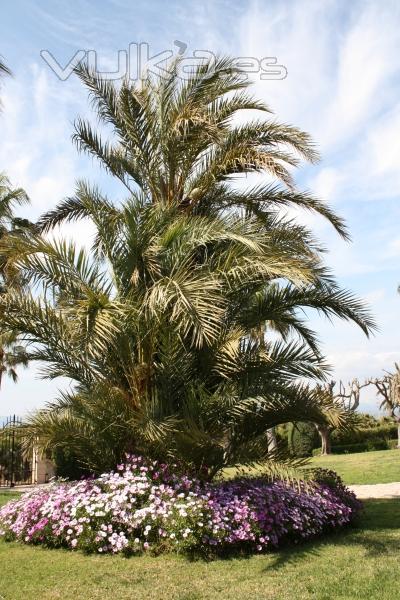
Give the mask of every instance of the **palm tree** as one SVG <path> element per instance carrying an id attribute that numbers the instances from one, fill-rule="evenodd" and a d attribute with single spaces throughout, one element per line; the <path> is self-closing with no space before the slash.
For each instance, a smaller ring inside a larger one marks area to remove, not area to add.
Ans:
<path id="1" fill-rule="evenodd" d="M 278 123 L 271 119 L 260 118 L 243 121 L 240 117 L 248 111 L 252 114 L 256 111 L 263 116 L 271 114 L 270 109 L 262 102 L 251 97 L 247 91 L 249 84 L 238 70 L 232 68 L 230 60 L 222 58 L 214 63 L 209 62 L 196 69 L 189 80 L 181 80 L 179 74 L 180 58 L 171 65 L 169 75 L 164 78 L 146 79 L 140 87 L 124 81 L 119 90 L 110 82 L 102 79 L 83 65 L 77 67 L 76 72 L 88 89 L 99 120 L 106 127 L 111 127 L 114 135 L 112 141 L 104 141 L 99 133 L 84 118 L 76 121 L 74 139 L 78 148 L 99 160 L 101 165 L 122 183 L 130 194 L 139 189 L 148 202 L 179 203 L 180 210 L 194 214 L 210 216 L 227 211 L 239 210 L 256 217 L 265 229 L 279 224 L 282 208 L 296 206 L 320 213 L 331 222 L 342 237 L 349 238 L 343 222 L 330 208 L 310 194 L 295 190 L 289 168 L 298 165 L 301 158 L 313 162 L 318 161 L 318 154 L 308 134 L 295 127 Z M 48 228 L 60 222 L 84 217 L 81 203 L 69 200 L 42 219 L 43 228 Z M 238 176 L 249 173 L 268 173 L 276 183 L 258 185 L 241 191 L 226 184 Z M 291 223 L 281 222 L 300 236 L 305 230 Z M 277 186 L 276 181 L 284 182 L 284 186 Z"/>
<path id="2" fill-rule="evenodd" d="M 8 67 L 5 64 L 1 59 L 1 56 L 0 59 L 0 78 L 4 75 L 10 75 L 12 74 Z M 0 101 L 0 110 L 1 112 L 2 105 L 1 98 Z"/>
<path id="3" fill-rule="evenodd" d="M 129 196 L 116 205 L 86 182 L 78 182 L 76 193 L 40 219 L 41 235 L 15 236 L 2 246 L 8 269 L 15 269 L 35 286 L 34 294 L 11 289 L 3 299 L 4 323 L 32 345 L 31 358 L 45 363 L 44 377 L 65 376 L 75 382 L 74 388 L 31 419 L 26 428 L 27 441 L 40 437 L 42 446 L 72 447 L 84 465 L 97 471 L 112 465 L 128 450 L 160 457 L 183 457 L 200 473 L 206 464 L 208 477 L 227 465 L 252 461 L 267 456 L 267 429 L 294 420 L 341 424 L 346 413 L 320 390 L 306 383 L 324 380 L 326 369 L 316 336 L 298 312 L 305 308 L 356 322 L 367 335 L 375 325 L 361 302 L 339 287 L 323 264 L 320 246 L 308 229 L 282 214 L 282 209 L 295 205 L 321 213 L 344 238 L 348 236 L 342 220 L 316 198 L 294 189 L 288 166 L 298 164 L 294 152 L 313 161 L 317 155 L 307 135 L 293 127 L 262 119 L 243 123 L 234 118 L 239 111 L 256 110 L 269 114 L 269 110 L 245 92 L 246 84 L 225 58 L 197 69 L 188 81 L 179 79 L 179 61 L 175 62 L 167 79 L 147 79 L 140 88 L 124 82 L 119 90 L 82 66 L 77 73 L 89 88 L 101 121 L 113 127 L 115 141 L 105 143 L 86 121 L 77 120 L 75 138 L 81 148 L 97 157 L 123 184 Z M 60 223 L 90 218 L 97 232 L 89 253 L 64 240 L 49 240 L 45 234 Z M 282 182 L 254 187 L 243 192 L 228 181 L 238 173 L 267 172 Z"/>
<path id="4" fill-rule="evenodd" d="M 1 75 L 5 74 L 7 75 L 11 75 L 11 71 L 10 70 L 0 58 L 0 73 Z"/>
<path id="5" fill-rule="evenodd" d="M 25 348 L 19 344 L 15 334 L 13 333 L 8 333 L 0 335 L 0 390 L 1 388 L 4 376 L 8 376 L 15 383 L 17 382 L 18 378 L 17 368 L 21 366 L 26 367 L 28 364 L 28 355 Z"/>
<path id="6" fill-rule="evenodd" d="M 6 237 L 11 233 L 14 235 L 23 235 L 23 232 L 33 228 L 33 224 L 26 220 L 20 218 L 15 215 L 15 208 L 25 205 L 29 203 L 29 199 L 25 191 L 21 188 L 14 188 L 11 184 L 9 179 L 4 173 L 0 173 L 0 244 L 4 245 Z M 17 285 L 16 274 L 6 270 L 6 257 L 2 254 L 0 249 L 0 293 L 4 293 L 8 285 Z"/>
<path id="7" fill-rule="evenodd" d="M 16 207 L 26 204 L 29 200 L 24 190 L 20 188 L 13 188 L 10 183 L 9 179 L 2 173 L 0 173 L 0 244 L 5 244 L 8 235 L 12 232 L 13 236 L 21 236 L 26 229 L 31 225 L 28 221 L 16 217 L 14 211 Z M 15 383 L 18 379 L 17 372 L 18 366 L 27 366 L 28 358 L 26 350 L 20 345 L 15 332 L 5 329 L 0 336 L 0 389 L 2 382 L 3 376 L 7 374 Z M 6 266 L 6 257 L 0 252 L 0 296 L 5 294 L 7 290 L 10 286 L 22 290 L 22 282 L 18 273 L 14 269 L 8 270 Z"/>

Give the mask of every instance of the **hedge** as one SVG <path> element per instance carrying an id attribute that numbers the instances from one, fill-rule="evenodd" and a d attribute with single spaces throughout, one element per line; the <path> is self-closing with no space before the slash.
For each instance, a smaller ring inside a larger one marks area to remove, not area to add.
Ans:
<path id="1" fill-rule="evenodd" d="M 380 440 L 380 441 L 361 443 L 341 445 L 335 445 L 331 447 L 332 454 L 340 454 L 355 453 L 382 450 L 392 449 L 396 448 L 397 444 L 397 440 Z M 321 449 L 319 448 L 313 450 L 312 455 L 317 456 L 321 454 Z"/>
<path id="2" fill-rule="evenodd" d="M 393 423 L 390 423 L 372 428 L 360 428 L 353 431 L 341 431 L 337 430 L 332 432 L 331 439 L 332 446 L 338 446 L 359 444 L 368 442 L 373 443 L 377 442 L 378 444 L 384 440 L 389 440 L 397 438 L 397 424 Z"/>

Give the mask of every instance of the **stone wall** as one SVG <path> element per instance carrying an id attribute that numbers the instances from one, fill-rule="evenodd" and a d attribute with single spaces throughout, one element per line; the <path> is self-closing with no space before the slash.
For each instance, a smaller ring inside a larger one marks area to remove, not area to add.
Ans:
<path id="1" fill-rule="evenodd" d="M 32 468 L 32 484 L 38 484 L 47 483 L 55 474 L 55 466 L 53 462 L 49 459 L 42 455 L 35 449 L 33 453 Z"/>

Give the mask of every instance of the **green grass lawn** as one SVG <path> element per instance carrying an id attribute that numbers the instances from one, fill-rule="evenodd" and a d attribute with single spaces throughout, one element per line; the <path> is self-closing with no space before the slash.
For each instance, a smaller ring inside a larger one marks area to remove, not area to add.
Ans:
<path id="1" fill-rule="evenodd" d="M 366 502 L 366 510 L 358 527 L 334 534 L 327 538 L 266 555 L 209 562 L 201 561 L 192 562 L 186 558 L 173 556 L 124 558 L 108 556 L 86 556 L 78 552 L 51 550 L 14 543 L 0 542 L 0 598 L 7 600 L 54 600 L 92 600 L 113 598 L 117 600 L 217 600 L 228 599 L 234 594 L 235 600 L 263 599 L 280 600 L 366 600 L 392 600 L 400 596 L 399 560 L 400 544 L 400 500 L 380 500 Z M 0 502 L 6 501 L 10 495 L 0 494 Z"/>
<path id="2" fill-rule="evenodd" d="M 126 559 L 121 557 L 86 556 L 78 552 L 51 550 L 14 543 L 0 542 L 0 599 L 8 600 L 33 599 L 114 599 L 157 600 L 216 600 L 229 598 L 233 592 L 236 600 L 260 599 L 287 600 L 348 600 L 363 599 L 391 600 L 400 596 L 400 580 L 398 576 L 400 549 L 400 499 L 367 501 L 365 511 L 357 528 L 339 532 L 326 538 L 266 555 L 209 562 L 201 561 L 192 562 L 185 557 L 165 556 L 155 558 L 143 556 Z M 333 468 L 349 483 L 380 483 L 400 480 L 400 452 L 395 450 L 346 455 L 314 458 L 312 464 Z M 0 506 L 16 494 L 0 493 Z"/>
<path id="3" fill-rule="evenodd" d="M 313 458 L 311 462 L 313 466 L 324 467 L 335 470 L 342 478 L 345 483 L 350 484 L 370 484 L 396 482 L 400 482 L 400 450 L 395 449 L 342 455 L 319 456 Z"/>
<path id="4" fill-rule="evenodd" d="M 323 456 L 313 457 L 310 461 L 310 466 L 315 467 L 322 467 L 332 469 L 338 473 L 346 484 L 372 484 L 381 483 L 400 482 L 400 450 L 384 450 L 379 451 L 350 454 Z M 229 468 L 224 471 L 226 477 L 233 477 L 237 472 L 234 468 Z M 262 467 L 248 470 L 249 474 L 254 474 L 258 472 L 262 472 Z"/>

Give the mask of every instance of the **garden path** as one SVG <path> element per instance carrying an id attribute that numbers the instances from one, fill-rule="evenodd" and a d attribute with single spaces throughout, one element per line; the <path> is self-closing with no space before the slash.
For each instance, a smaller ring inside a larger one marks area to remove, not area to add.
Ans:
<path id="1" fill-rule="evenodd" d="M 361 499 L 372 498 L 400 498 L 400 482 L 393 482 L 391 483 L 380 484 L 360 485 L 349 485 L 348 487 L 355 493 L 357 497 Z"/>

